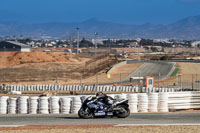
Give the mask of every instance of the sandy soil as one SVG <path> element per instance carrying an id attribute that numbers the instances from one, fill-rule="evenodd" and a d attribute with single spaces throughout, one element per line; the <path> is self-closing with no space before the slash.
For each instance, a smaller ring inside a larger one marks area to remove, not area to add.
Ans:
<path id="1" fill-rule="evenodd" d="M 200 63 L 177 63 L 176 65 L 180 67 L 179 74 L 200 74 Z"/>
<path id="2" fill-rule="evenodd" d="M 0 68 L 5 68 L 28 63 L 28 64 L 33 63 L 38 63 L 55 62 L 59 62 L 74 63 L 79 63 L 83 61 L 84 61 L 88 60 L 84 58 L 79 58 L 79 57 L 73 54 L 68 53 L 64 52 L 0 52 Z"/>
<path id="3" fill-rule="evenodd" d="M 64 52 L 0 52 L 0 77 L 3 77 L 3 83 L 20 84 L 43 84 L 51 84 L 51 83 L 55 84 L 56 82 L 56 77 L 61 77 L 64 79 L 61 81 L 65 81 L 73 76 L 80 75 L 77 71 L 84 67 L 85 63 L 86 62 L 91 59 L 77 56 L 77 55 Z M 28 82 L 26 81 L 30 81 L 30 83 Z"/>
<path id="4" fill-rule="evenodd" d="M 175 65 L 180 67 L 180 71 L 179 69 L 178 74 L 182 74 L 182 82 L 191 83 L 192 81 L 194 82 L 200 80 L 200 63 L 175 63 L 177 64 Z M 177 80 L 176 82 L 177 78 L 176 76 L 174 77 L 170 77 L 166 80 L 160 82 L 161 86 L 162 84 L 166 84 L 167 86 L 167 84 L 172 85 L 177 82 Z M 178 76 L 178 81 L 179 83 L 180 81 L 180 76 Z"/>
<path id="5" fill-rule="evenodd" d="M 0 131 L 3 133 L 28 133 L 26 132 L 33 133 L 59 133 L 63 132 L 70 133 L 108 133 L 199 133 L 200 131 L 200 126 L 144 126 L 126 127 L 75 127 L 77 126 L 73 127 L 62 127 L 58 126 L 60 127 L 38 127 L 20 128 L 0 128 Z"/>
<path id="6" fill-rule="evenodd" d="M 183 74 L 183 82 L 192 81 L 192 76 L 193 74 L 193 78 L 196 79 L 196 75 L 197 74 L 199 76 L 200 76 L 200 63 L 178 63 L 180 67 L 181 68 L 180 73 Z M 200 81 L 200 77 L 198 77 L 197 78 L 199 78 Z"/>

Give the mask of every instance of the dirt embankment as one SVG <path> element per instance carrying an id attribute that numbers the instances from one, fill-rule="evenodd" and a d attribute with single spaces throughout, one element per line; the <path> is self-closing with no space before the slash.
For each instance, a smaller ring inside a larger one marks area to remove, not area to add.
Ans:
<path id="1" fill-rule="evenodd" d="M 54 84 L 57 77 L 61 77 L 66 80 L 70 79 L 71 77 L 76 76 L 79 71 L 78 70 L 82 69 L 82 68 L 88 60 L 91 60 L 88 58 L 80 57 L 74 54 L 63 52 L 0 52 L 0 76 L 2 77 L 0 82 L 3 83 L 20 83 L 25 82 L 25 84 L 30 84 L 38 82 L 42 82 L 44 81 L 49 84 L 51 80 Z"/>
<path id="2" fill-rule="evenodd" d="M 11 67 L 22 64 L 33 63 L 39 63 L 56 62 L 73 63 L 79 63 L 83 61 L 85 61 L 88 59 L 81 58 L 73 54 L 68 53 L 64 52 L 0 52 L 0 68 L 4 68 Z"/>
<path id="3" fill-rule="evenodd" d="M 63 52 L 0 52 L 0 78 L 1 76 L 0 83 L 4 84 L 43 84 L 55 83 L 57 80 L 62 84 L 67 84 L 80 83 L 81 76 L 84 76 L 81 78 L 89 77 L 99 69 L 104 69 L 108 68 L 112 63 L 113 65 L 113 61 L 108 54 L 103 56 L 98 54 L 96 64 L 95 63 L 93 57 L 94 56 L 86 57 L 81 54 L 79 55 Z M 98 69 L 93 70 L 96 65 Z"/>

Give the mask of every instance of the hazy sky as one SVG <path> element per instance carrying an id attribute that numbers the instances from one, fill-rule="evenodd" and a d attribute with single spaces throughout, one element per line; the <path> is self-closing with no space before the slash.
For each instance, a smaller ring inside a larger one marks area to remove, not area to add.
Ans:
<path id="1" fill-rule="evenodd" d="M 159 24 L 157 23 L 164 24 L 174 22 L 185 17 L 191 16 L 200 15 L 200 0 L 0 0 L 0 21 L 15 21 L 32 23 L 41 22 L 78 22 L 86 20 L 92 18 L 96 18 L 100 20 L 110 21 L 119 23 L 136 24 L 150 23 Z"/>

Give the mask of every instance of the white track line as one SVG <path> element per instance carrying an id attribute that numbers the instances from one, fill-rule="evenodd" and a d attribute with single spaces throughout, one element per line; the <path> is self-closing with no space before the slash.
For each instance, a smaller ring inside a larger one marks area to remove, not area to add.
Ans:
<path id="1" fill-rule="evenodd" d="M 0 127 L 20 127 L 25 126 L 27 125 L 0 125 Z"/>

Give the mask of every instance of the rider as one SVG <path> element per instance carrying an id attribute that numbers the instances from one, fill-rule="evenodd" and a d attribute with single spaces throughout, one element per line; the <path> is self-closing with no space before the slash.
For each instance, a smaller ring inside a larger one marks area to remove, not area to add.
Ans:
<path id="1" fill-rule="evenodd" d="M 101 92 L 97 92 L 96 94 L 96 98 L 99 100 L 100 99 L 102 99 L 102 102 L 105 104 L 109 104 L 107 105 L 113 104 L 113 100 L 114 100 L 112 97 L 108 96 L 105 94 Z"/>
<path id="2" fill-rule="evenodd" d="M 109 106 L 110 107 L 113 103 L 114 99 L 112 97 L 108 96 L 105 94 L 101 92 L 97 92 L 96 95 L 97 96 L 92 98 L 94 99 L 88 103 L 88 106 L 91 108 L 96 108 L 97 106 L 98 105 L 94 104 L 96 101 L 98 101 L 96 102 L 100 101 L 105 104 Z"/>

